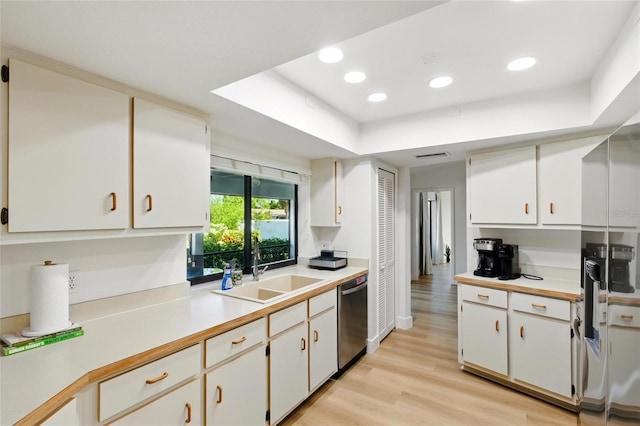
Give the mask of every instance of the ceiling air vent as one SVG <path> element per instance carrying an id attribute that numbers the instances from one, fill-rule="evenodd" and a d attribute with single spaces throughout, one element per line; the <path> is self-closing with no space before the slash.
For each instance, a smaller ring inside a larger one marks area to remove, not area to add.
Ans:
<path id="1" fill-rule="evenodd" d="M 448 157 L 450 154 L 447 152 L 441 152 L 439 153 L 416 155 L 416 158 L 420 159 L 423 158 L 433 158 Z"/>

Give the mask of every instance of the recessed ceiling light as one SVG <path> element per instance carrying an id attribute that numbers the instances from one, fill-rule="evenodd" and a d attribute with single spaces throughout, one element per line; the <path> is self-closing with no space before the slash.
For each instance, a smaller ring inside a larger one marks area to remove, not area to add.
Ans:
<path id="1" fill-rule="evenodd" d="M 447 86 L 451 84 L 453 80 L 451 77 L 447 76 L 440 76 L 442 77 L 433 78 L 433 79 L 429 81 L 429 86 L 433 88 L 442 88 Z"/>
<path id="2" fill-rule="evenodd" d="M 353 71 L 348 73 L 344 76 L 344 80 L 349 83 L 359 83 L 365 80 L 366 78 L 366 74 L 360 71 Z"/>
<path id="3" fill-rule="evenodd" d="M 334 47 L 328 47 L 320 50 L 318 54 L 320 60 L 325 63 L 337 63 L 343 59 L 344 55 L 341 49 Z"/>
<path id="4" fill-rule="evenodd" d="M 536 62 L 536 58 L 532 57 L 522 57 L 512 61 L 507 65 L 507 69 L 514 71 L 518 71 L 527 69 L 533 66 Z"/>
<path id="5" fill-rule="evenodd" d="M 378 93 L 373 93 L 368 96 L 367 99 L 371 102 L 380 102 L 386 100 L 388 96 L 387 95 L 386 93 L 380 92 L 376 92 Z"/>

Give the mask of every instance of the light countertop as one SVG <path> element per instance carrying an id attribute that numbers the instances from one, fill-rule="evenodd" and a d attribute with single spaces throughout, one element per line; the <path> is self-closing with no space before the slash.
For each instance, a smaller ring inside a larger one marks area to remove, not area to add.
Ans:
<path id="1" fill-rule="evenodd" d="M 199 285 L 191 288 L 190 296 L 79 323 L 85 332 L 83 336 L 10 356 L 0 357 L 0 425 L 13 424 L 44 404 L 56 406 L 58 401 L 63 401 L 88 384 L 102 379 L 115 372 L 114 362 L 121 369 L 147 362 L 176 350 L 176 344 L 185 347 L 291 305 L 368 272 L 367 269 L 349 266 L 336 271 L 321 271 L 299 265 L 266 272 L 262 279 L 288 274 L 297 274 L 324 279 L 320 283 L 309 286 L 304 292 L 270 303 L 258 303 L 213 293 L 212 289 L 219 288 L 220 282 Z"/>
<path id="2" fill-rule="evenodd" d="M 572 301 L 576 301 L 582 298 L 580 285 L 579 281 L 557 279 L 545 277 L 541 280 L 533 280 L 522 277 L 512 280 L 500 280 L 497 278 L 492 278 L 476 276 L 471 272 L 455 275 L 454 278 L 457 282 L 464 284 L 469 284 L 524 293 L 540 295 Z"/>

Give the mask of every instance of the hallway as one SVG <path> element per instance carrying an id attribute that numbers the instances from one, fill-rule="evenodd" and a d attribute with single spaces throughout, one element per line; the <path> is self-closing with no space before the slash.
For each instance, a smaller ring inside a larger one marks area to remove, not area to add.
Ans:
<path id="1" fill-rule="evenodd" d="M 461 371 L 457 362 L 457 287 L 450 283 L 450 264 L 435 265 L 433 275 L 412 282 L 412 313 L 415 325 L 410 330 L 394 330 L 375 353 L 366 355 L 339 379 L 329 381 L 284 421 L 283 425 L 538 425 L 578 425 L 578 419 L 575 414 L 496 384 Z"/>

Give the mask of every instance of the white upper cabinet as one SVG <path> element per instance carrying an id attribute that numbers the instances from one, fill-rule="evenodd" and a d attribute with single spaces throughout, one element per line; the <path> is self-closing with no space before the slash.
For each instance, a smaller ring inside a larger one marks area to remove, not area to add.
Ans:
<path id="1" fill-rule="evenodd" d="M 130 197 L 129 185 L 129 99 L 127 95 L 35 66 L 11 59 L 10 63 L 8 145 L 8 184 L 9 232 L 61 231 L 78 230 L 123 229 L 129 226 Z"/>
<path id="2" fill-rule="evenodd" d="M 343 212 L 342 199 L 342 165 L 340 161 L 330 158 L 311 160 L 311 166 L 312 172 L 310 188 L 311 196 L 311 203 L 310 222 L 311 226 L 322 226 L 326 227 L 341 226 Z"/>
<path id="3" fill-rule="evenodd" d="M 539 158 L 539 174 L 538 179 L 539 187 L 540 223 L 545 224 L 570 225 L 580 225 L 582 221 L 582 193 L 580 189 L 582 185 L 583 158 L 597 146 L 602 140 L 602 136 L 540 145 Z"/>
<path id="4" fill-rule="evenodd" d="M 205 120 L 137 98 L 134 100 L 133 117 L 133 228 L 176 227 L 202 227 L 207 223 L 209 210 L 209 146 Z"/>
<path id="5" fill-rule="evenodd" d="M 469 194 L 471 222 L 478 224 L 537 224 L 536 209 L 537 192 L 536 187 L 536 146 L 526 147 L 479 154 L 470 156 L 469 175 Z"/>

